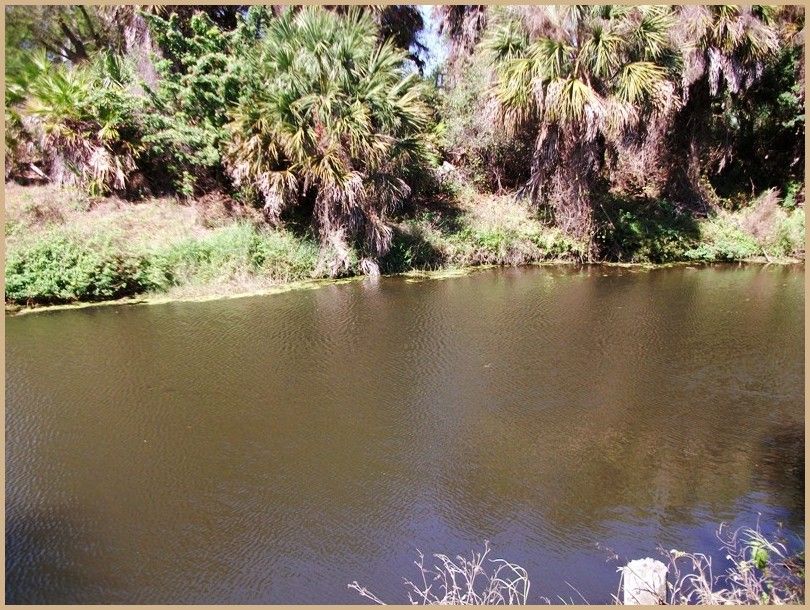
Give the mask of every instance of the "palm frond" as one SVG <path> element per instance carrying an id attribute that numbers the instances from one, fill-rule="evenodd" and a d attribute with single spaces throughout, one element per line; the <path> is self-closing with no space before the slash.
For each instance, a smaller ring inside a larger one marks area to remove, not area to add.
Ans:
<path id="1" fill-rule="evenodd" d="M 616 83 L 616 95 L 622 101 L 631 104 L 638 104 L 651 98 L 654 94 L 658 85 L 666 79 L 666 73 L 663 68 L 651 62 L 645 61 L 637 61 L 625 65 L 619 73 Z"/>
<path id="2" fill-rule="evenodd" d="M 405 75 L 403 67 L 408 55 L 388 41 L 378 45 L 377 27 L 367 11 L 352 9 L 339 15 L 315 6 L 287 12 L 269 24 L 255 63 L 255 84 L 249 87 L 250 92 L 232 112 L 232 120 L 228 127 L 232 139 L 225 157 L 227 170 L 236 183 L 257 189 L 265 198 L 265 216 L 277 223 L 282 212 L 302 193 L 313 192 L 316 200 L 315 221 L 322 238 L 340 251 L 346 239 L 358 238 L 371 255 L 381 255 L 391 242 L 384 237 L 390 232 L 382 223 L 381 211 L 409 192 L 402 181 L 408 163 L 427 163 L 427 139 L 432 113 L 425 101 L 425 86 L 415 74 Z"/>

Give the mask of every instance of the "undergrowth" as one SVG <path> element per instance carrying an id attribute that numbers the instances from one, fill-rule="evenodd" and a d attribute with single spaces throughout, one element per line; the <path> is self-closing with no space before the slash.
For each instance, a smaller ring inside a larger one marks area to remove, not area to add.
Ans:
<path id="1" fill-rule="evenodd" d="M 362 274 L 359 252 L 333 252 L 335 245 L 322 245 L 306 227 L 270 229 L 246 210 L 223 207 L 222 201 L 184 205 L 166 199 L 134 204 L 112 200 L 92 201 L 61 190 L 17 187 L 7 190 L 6 221 L 6 302 L 25 305 L 107 300 L 145 293 L 199 294 L 208 289 L 220 292 L 245 292 L 277 284 L 337 275 L 332 264 L 336 258 L 348 261 L 338 275 Z M 775 191 L 767 191 L 746 208 L 734 212 L 721 210 L 700 221 L 665 201 L 607 201 L 603 207 L 603 228 L 597 236 L 604 259 L 633 263 L 685 261 L 710 262 L 764 258 L 769 261 L 804 257 L 804 206 L 786 207 Z M 588 246 L 565 235 L 529 204 L 508 196 L 483 196 L 468 188 L 460 188 L 453 205 L 422 207 L 394 220 L 391 249 L 378 262 L 384 274 L 488 265 L 520 265 L 544 261 L 583 261 Z"/>
<path id="2" fill-rule="evenodd" d="M 24 240 L 10 251 L 6 263 L 6 300 L 17 303 L 57 303 L 113 299 L 148 292 L 164 292 L 172 287 L 189 285 L 241 283 L 251 278 L 260 278 L 270 283 L 290 282 L 318 276 L 319 247 L 313 239 L 298 237 L 284 231 L 267 231 L 242 222 L 212 231 L 200 238 L 190 238 L 160 247 L 130 251 L 114 234 L 85 236 L 78 232 L 52 229 L 32 239 Z"/>

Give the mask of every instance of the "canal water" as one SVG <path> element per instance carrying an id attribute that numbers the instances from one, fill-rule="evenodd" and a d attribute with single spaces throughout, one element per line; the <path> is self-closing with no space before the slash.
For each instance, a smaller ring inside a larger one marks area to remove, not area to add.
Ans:
<path id="1" fill-rule="evenodd" d="M 6 597 L 12 603 L 364 603 L 346 584 L 356 580 L 388 602 L 407 602 L 402 577 L 415 578 L 417 551 L 455 555 L 491 544 L 493 556 L 520 563 L 531 577 L 530 603 L 558 596 L 580 600 L 568 581 L 591 603 L 608 603 L 618 584 L 617 566 L 629 559 L 658 555 L 658 546 L 711 553 L 722 561 L 715 533 L 720 523 L 771 528 L 779 522 L 804 537 L 804 267 L 750 265 L 648 270 L 565 266 L 486 270 L 452 280 L 385 278 L 274 295 L 230 300 L 91 308 L 6 317 Z"/>

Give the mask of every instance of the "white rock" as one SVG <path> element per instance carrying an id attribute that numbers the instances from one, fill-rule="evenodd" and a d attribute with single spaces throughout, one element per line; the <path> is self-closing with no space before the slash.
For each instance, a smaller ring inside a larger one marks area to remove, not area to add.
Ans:
<path id="1" fill-rule="evenodd" d="M 660 561 L 649 558 L 645 558 L 631 561 L 621 569 L 623 575 L 624 605 L 657 605 L 666 603 L 667 585 L 667 576 L 668 568 Z"/>

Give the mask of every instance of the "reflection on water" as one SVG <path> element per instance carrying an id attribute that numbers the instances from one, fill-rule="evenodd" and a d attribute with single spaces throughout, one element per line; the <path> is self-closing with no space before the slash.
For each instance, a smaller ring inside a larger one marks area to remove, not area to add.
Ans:
<path id="1" fill-rule="evenodd" d="M 115 603 L 264 603 L 361 602 L 345 585 L 356 579 L 389 601 L 403 601 L 402 575 L 412 576 L 415 551 L 465 553 L 489 538 L 496 554 L 524 564 L 533 580 L 531 595 L 571 595 L 563 580 L 572 582 L 592 602 L 607 602 L 617 583 L 615 569 L 597 543 L 630 558 L 654 554 L 657 544 L 707 552 L 717 547 L 713 532 L 721 520 L 746 525 L 779 521 L 804 533 L 803 267 L 729 267 L 657 270 L 542 268 L 484 271 L 465 278 L 414 283 L 394 278 L 242 300 L 74 310 L 7 319 L 7 488 L 6 593 L 8 602 Z"/>

